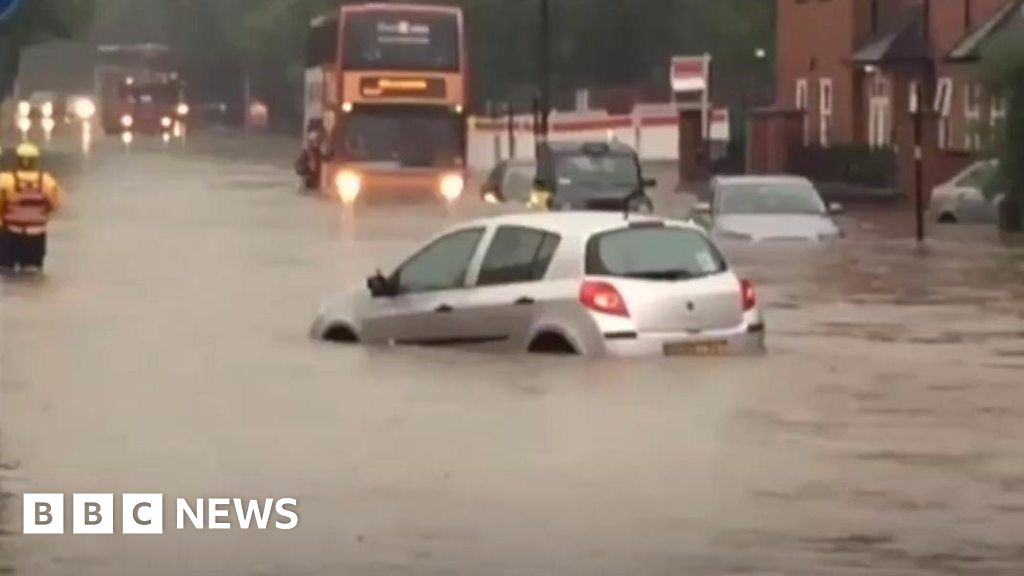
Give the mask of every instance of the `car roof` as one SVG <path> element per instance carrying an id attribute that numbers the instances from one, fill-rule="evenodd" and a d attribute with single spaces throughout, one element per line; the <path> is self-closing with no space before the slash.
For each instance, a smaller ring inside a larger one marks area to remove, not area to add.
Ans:
<path id="1" fill-rule="evenodd" d="M 567 141 L 549 142 L 545 145 L 552 153 L 583 153 L 586 146 L 598 145 L 607 146 L 610 154 L 635 154 L 635 150 L 629 146 L 618 141 L 596 140 L 588 141 Z"/>
<path id="2" fill-rule="evenodd" d="M 745 175 L 741 176 L 719 176 L 714 179 L 714 183 L 723 185 L 734 184 L 776 184 L 799 183 L 810 183 L 810 180 L 805 177 L 796 175 Z"/>
<path id="3" fill-rule="evenodd" d="M 659 223 L 702 231 L 700 227 L 688 222 L 634 214 L 630 214 L 627 219 L 621 212 L 571 211 L 569 212 L 535 212 L 511 214 L 481 219 L 464 223 L 452 229 L 457 230 L 476 227 L 513 226 L 533 228 L 559 234 L 565 236 L 576 236 L 585 237 L 608 230 L 620 229 L 636 223 Z"/>

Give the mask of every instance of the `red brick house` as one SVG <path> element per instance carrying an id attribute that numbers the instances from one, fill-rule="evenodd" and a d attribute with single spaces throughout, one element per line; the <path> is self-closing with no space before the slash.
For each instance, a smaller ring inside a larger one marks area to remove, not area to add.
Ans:
<path id="1" fill-rule="evenodd" d="M 1004 113 L 1000 98 L 987 93 L 980 78 L 978 45 L 1002 27 L 1014 27 L 1024 21 L 1024 0 L 777 0 L 778 38 L 777 108 L 804 110 L 803 143 L 827 147 L 839 144 L 863 144 L 882 148 L 896 143 L 898 133 L 912 123 L 911 109 L 916 105 L 915 91 L 922 89 L 938 114 L 936 143 L 940 149 L 978 151 L 985 146 L 986 127 L 998 122 Z"/>

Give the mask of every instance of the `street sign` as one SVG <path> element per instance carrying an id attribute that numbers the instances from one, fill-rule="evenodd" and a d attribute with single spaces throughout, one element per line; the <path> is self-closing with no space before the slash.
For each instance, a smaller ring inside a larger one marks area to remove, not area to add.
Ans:
<path id="1" fill-rule="evenodd" d="M 14 14 L 21 4 L 23 0 L 0 0 L 0 22 L 6 21 L 8 19 Z"/>

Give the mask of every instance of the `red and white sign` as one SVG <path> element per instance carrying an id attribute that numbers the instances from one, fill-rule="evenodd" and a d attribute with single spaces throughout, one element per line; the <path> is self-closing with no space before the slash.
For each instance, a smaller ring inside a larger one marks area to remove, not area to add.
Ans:
<path id="1" fill-rule="evenodd" d="M 672 58 L 670 72 L 670 79 L 673 91 L 679 93 L 706 92 L 709 87 L 710 65 L 710 55 L 700 56 L 676 56 Z"/>

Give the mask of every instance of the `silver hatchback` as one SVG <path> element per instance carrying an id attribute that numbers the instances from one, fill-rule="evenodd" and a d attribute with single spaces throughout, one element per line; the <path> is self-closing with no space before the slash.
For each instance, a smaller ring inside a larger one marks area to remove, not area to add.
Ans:
<path id="1" fill-rule="evenodd" d="M 765 324 L 752 284 L 735 276 L 703 229 L 688 223 L 645 217 L 624 218 L 621 214 L 571 212 L 511 215 L 465 223 L 435 238 L 389 275 L 377 274 L 364 286 L 330 301 L 321 310 L 310 331 L 314 338 L 331 341 L 373 344 L 480 347 L 525 352 L 625 356 L 650 355 L 698 355 L 763 352 L 765 345 Z"/>

